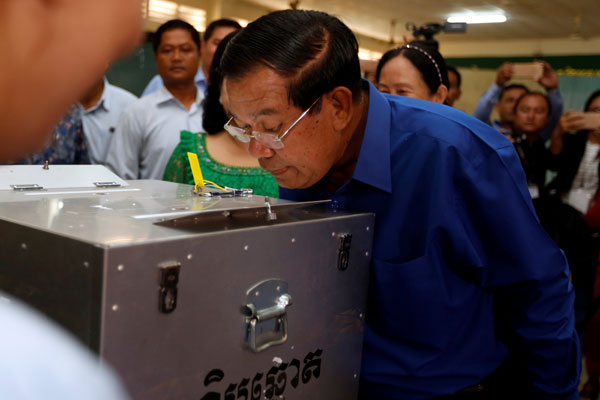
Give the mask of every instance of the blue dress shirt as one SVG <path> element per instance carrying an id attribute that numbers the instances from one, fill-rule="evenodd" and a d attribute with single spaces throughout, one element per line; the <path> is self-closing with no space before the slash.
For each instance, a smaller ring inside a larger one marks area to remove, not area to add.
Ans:
<path id="1" fill-rule="evenodd" d="M 331 196 L 334 206 L 351 211 L 376 213 L 375 232 L 361 374 L 361 396 L 370 399 L 423 399 L 456 392 L 477 383 L 490 374 L 508 357 L 509 349 L 499 334 L 500 328 L 517 337 L 515 347 L 510 350 L 526 367 L 540 398 L 576 399 L 581 360 L 578 339 L 574 329 L 573 303 L 574 295 L 564 254 L 549 238 L 537 220 L 520 163 L 512 143 L 487 125 L 454 108 L 406 97 L 383 95 L 370 85 L 368 119 L 360 152 L 352 178 Z M 327 197 L 318 184 L 311 188 L 300 190 L 281 189 L 282 198 L 305 200 Z"/>

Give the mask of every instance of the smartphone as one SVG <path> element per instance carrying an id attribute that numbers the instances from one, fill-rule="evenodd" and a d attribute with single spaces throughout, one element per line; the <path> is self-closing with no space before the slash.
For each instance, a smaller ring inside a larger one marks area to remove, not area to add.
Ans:
<path id="1" fill-rule="evenodd" d="M 513 63 L 513 69 L 512 78 L 519 79 L 517 78 L 526 79 L 530 79 L 534 81 L 538 80 L 542 77 L 543 73 L 543 64 L 538 62 L 534 62 L 530 63 Z"/>

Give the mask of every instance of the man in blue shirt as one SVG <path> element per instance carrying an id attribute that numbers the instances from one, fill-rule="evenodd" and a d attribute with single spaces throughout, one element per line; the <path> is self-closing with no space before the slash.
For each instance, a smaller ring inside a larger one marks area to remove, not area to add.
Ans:
<path id="1" fill-rule="evenodd" d="M 268 14 L 250 24 L 230 42 L 220 64 L 223 76 L 221 100 L 231 119 L 225 126 L 232 135 L 245 142 L 262 167 L 273 174 L 280 186 L 296 190 L 282 190 L 282 195 L 299 199 L 331 197 L 333 206 L 357 212 L 376 212 L 376 219 L 360 389 L 361 399 L 425 399 L 447 396 L 475 399 L 503 398 L 576 399 L 581 360 L 573 318 L 573 292 L 564 255 L 543 231 L 534 212 L 521 166 L 511 143 L 484 123 L 449 107 L 419 100 L 381 94 L 359 76 L 358 45 L 351 31 L 334 17 L 315 11 L 287 10 Z M 523 386 L 511 378 L 499 379 L 508 358 L 523 371 Z"/>

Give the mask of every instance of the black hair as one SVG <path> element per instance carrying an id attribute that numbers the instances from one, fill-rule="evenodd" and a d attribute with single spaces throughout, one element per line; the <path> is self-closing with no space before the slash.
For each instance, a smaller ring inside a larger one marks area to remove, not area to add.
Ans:
<path id="1" fill-rule="evenodd" d="M 591 104 L 596 98 L 600 97 L 600 90 L 597 90 L 591 94 L 586 101 L 584 109 L 584 113 L 586 111 L 589 111 Z"/>
<path id="2" fill-rule="evenodd" d="M 500 95 L 498 99 L 499 100 L 501 100 L 506 92 L 513 89 L 521 89 L 525 91 L 525 94 L 530 92 L 529 87 L 528 89 L 525 85 L 519 84 L 510 84 L 510 85 L 503 87 Z"/>
<path id="3" fill-rule="evenodd" d="M 229 27 L 238 30 L 242 29 L 241 25 L 237 21 L 229 19 L 219 19 L 211 22 L 206 28 L 203 36 L 203 40 L 208 41 L 211 37 L 215 29 L 222 27 Z"/>
<path id="4" fill-rule="evenodd" d="M 376 82 L 379 82 L 381 71 L 385 64 L 396 57 L 402 56 L 411 62 L 415 68 L 419 71 L 431 94 L 434 94 L 442 83 L 449 89 L 449 84 L 447 70 L 445 60 L 436 49 L 425 44 L 424 41 L 413 41 L 406 45 L 395 48 L 385 53 L 378 63 L 376 71 Z"/>
<path id="5" fill-rule="evenodd" d="M 515 115 L 517 110 L 520 103 L 527 97 L 535 96 L 539 96 L 543 98 L 546 102 L 547 106 L 547 116 L 551 115 L 552 108 L 551 103 L 547 95 L 541 92 L 535 91 L 529 91 L 527 88 L 527 91 L 518 98 L 515 103 L 514 109 Z"/>
<path id="6" fill-rule="evenodd" d="M 457 85 L 459 89 L 461 87 L 462 79 L 460 72 L 453 66 L 449 65 L 448 65 L 446 66 L 447 70 L 447 73 L 452 72 L 456 75 L 457 79 Z M 448 88 L 449 89 L 450 89 L 449 85 Z"/>
<path id="7" fill-rule="evenodd" d="M 303 10 L 284 10 L 270 13 L 252 22 L 230 41 L 219 64 L 224 78 L 239 79 L 260 67 L 267 67 L 287 80 L 288 99 L 295 106 L 304 109 L 308 108 L 319 96 L 341 86 L 348 88 L 352 93 L 355 101 L 360 96 L 362 85 L 360 67 L 358 56 L 358 43 L 352 31 L 338 19 L 323 12 Z M 316 112 L 321 108 L 317 105 L 310 112 Z"/>
<path id="8" fill-rule="evenodd" d="M 220 102 L 221 85 L 223 78 L 219 67 L 219 63 L 226 47 L 229 42 L 240 31 L 234 31 L 227 35 L 219 44 L 214 54 L 214 60 L 210 68 L 206 95 L 202 103 L 203 109 L 202 119 L 204 131 L 208 134 L 215 134 L 224 130 L 223 126 L 229 119 L 225 112 L 223 107 Z"/>
<path id="9" fill-rule="evenodd" d="M 152 37 L 152 44 L 154 53 L 156 53 L 161 42 L 163 34 L 168 31 L 175 29 L 181 29 L 185 30 L 189 32 L 193 41 L 196 45 L 199 51 L 200 47 L 200 36 L 197 30 L 190 24 L 182 20 L 177 19 L 173 19 L 166 22 L 159 27 L 156 32 Z"/>

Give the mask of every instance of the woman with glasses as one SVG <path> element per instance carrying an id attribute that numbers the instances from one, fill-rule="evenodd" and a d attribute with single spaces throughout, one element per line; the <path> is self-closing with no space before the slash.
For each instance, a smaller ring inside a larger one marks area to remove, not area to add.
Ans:
<path id="1" fill-rule="evenodd" d="M 205 99 L 203 103 L 203 126 L 206 133 L 194 133 L 186 131 L 181 131 L 181 140 L 173 152 L 165 169 L 163 180 L 189 184 L 195 184 L 189 163 L 187 153 L 191 152 L 197 154 L 204 179 L 214 182 L 220 185 L 235 188 L 250 188 L 257 194 L 272 197 L 279 197 L 279 188 L 273 176 L 261 168 L 257 159 L 248 154 L 247 147 L 251 137 L 245 136 L 242 129 L 232 125 L 232 120 L 228 118 L 219 100 L 222 77 L 218 69 L 219 62 L 227 44 L 237 32 L 234 32 L 223 39 L 216 50 L 209 74 L 210 78 Z M 275 140 L 283 135 L 273 135 Z"/>
<path id="2" fill-rule="evenodd" d="M 439 103 L 445 103 L 447 97 L 449 84 L 445 61 L 438 51 L 418 41 L 413 41 L 403 46 L 390 50 L 383 55 L 376 68 L 376 87 L 382 92 L 397 95 L 411 97 Z"/>

